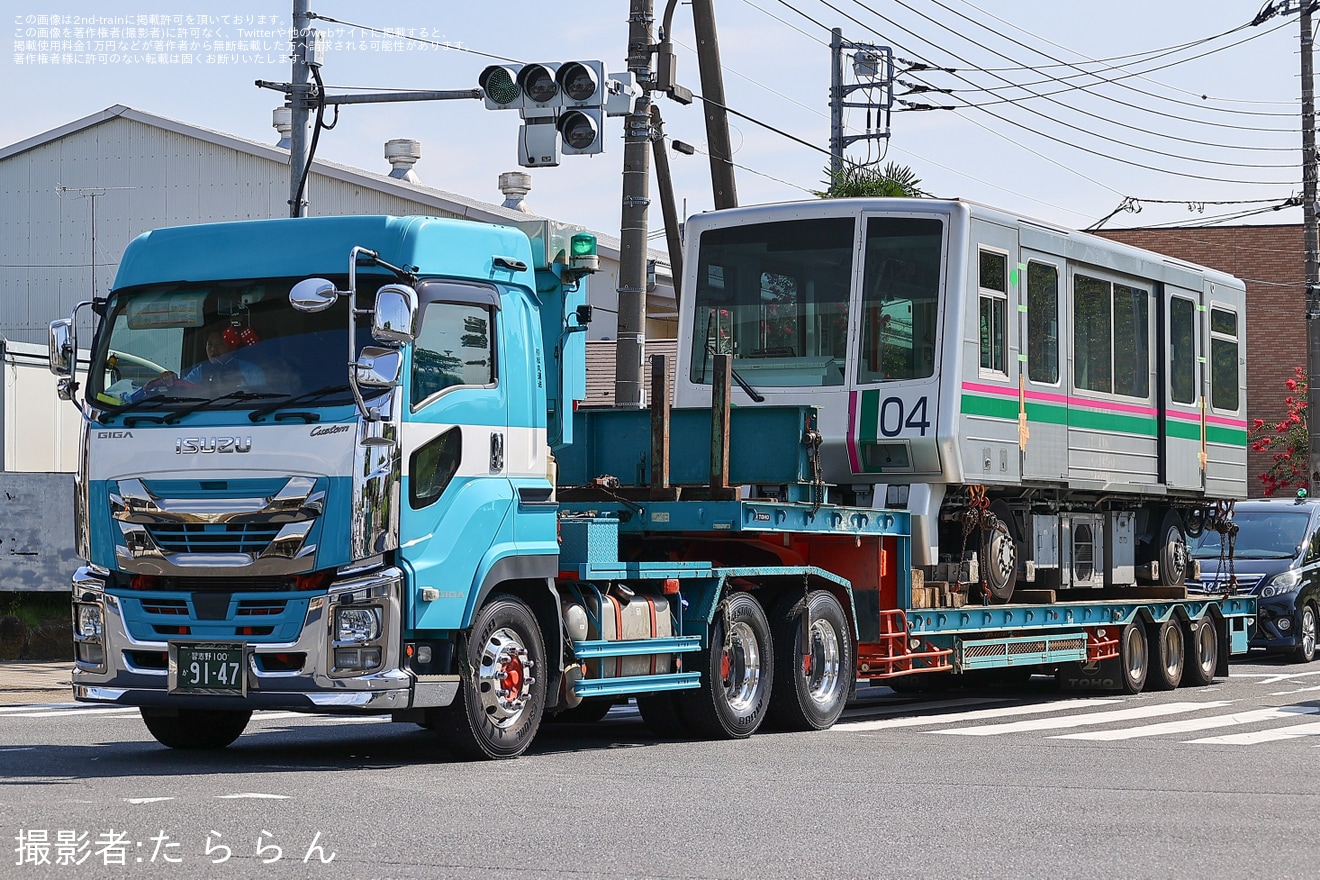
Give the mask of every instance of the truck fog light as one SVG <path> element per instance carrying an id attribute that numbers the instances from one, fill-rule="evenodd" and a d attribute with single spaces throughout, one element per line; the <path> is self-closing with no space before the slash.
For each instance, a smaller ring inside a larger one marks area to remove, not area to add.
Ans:
<path id="1" fill-rule="evenodd" d="M 1287 617 L 1281 617 L 1276 622 L 1277 628 L 1282 632 L 1286 632 L 1290 630 L 1292 625 L 1291 619 Z"/>
<path id="2" fill-rule="evenodd" d="M 428 645 L 419 645 L 416 650 L 416 662 L 423 665 L 430 664 L 433 656 L 432 647 Z"/>
<path id="3" fill-rule="evenodd" d="M 104 665 L 105 655 L 104 649 L 102 645 L 95 643 L 79 642 L 75 644 L 77 662 L 93 666 L 100 666 Z"/>
<path id="4" fill-rule="evenodd" d="M 368 642 L 376 639 L 380 636 L 382 611 L 379 607 L 350 607 L 339 608 L 336 613 L 335 640 L 339 642 Z"/>
<path id="5" fill-rule="evenodd" d="M 381 648 L 335 648 L 335 668 L 343 670 L 364 670 L 373 669 L 381 665 Z"/>
<path id="6" fill-rule="evenodd" d="M 78 604 L 77 609 L 77 616 L 76 623 L 78 636 L 83 639 L 100 639 L 102 635 L 102 612 L 100 606 L 96 605 Z"/>

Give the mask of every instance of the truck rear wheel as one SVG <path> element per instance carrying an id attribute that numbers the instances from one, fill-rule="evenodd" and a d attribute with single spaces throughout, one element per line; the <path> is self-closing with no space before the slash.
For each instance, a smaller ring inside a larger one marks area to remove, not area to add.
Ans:
<path id="1" fill-rule="evenodd" d="M 1146 634 L 1148 646 L 1149 670 L 1145 687 L 1150 690 L 1162 691 L 1176 689 L 1182 680 L 1185 664 L 1185 648 L 1182 629 L 1177 620 L 1172 617 L 1163 623 L 1151 623 L 1146 625 Z"/>
<path id="2" fill-rule="evenodd" d="M 792 594 L 784 597 L 773 610 L 771 628 L 775 669 L 779 672 L 772 689 L 769 718 L 776 727 L 792 730 L 822 730 L 833 725 L 844 709 L 851 679 L 855 677 L 853 640 L 843 608 L 833 595 L 824 591 L 815 591 L 804 597 Z M 808 645 L 803 645 L 803 614 L 808 616 Z"/>
<path id="3" fill-rule="evenodd" d="M 1119 656 L 1120 675 L 1119 680 L 1119 691 L 1130 694 L 1140 693 L 1145 685 L 1149 669 L 1150 652 L 1143 626 L 1139 623 L 1134 623 L 1125 627 L 1120 635 Z"/>
<path id="4" fill-rule="evenodd" d="M 492 599 L 479 612 L 470 633 L 460 674 L 462 679 L 459 696 L 438 715 L 434 728 L 457 754 L 475 759 L 517 757 L 527 749 L 538 731 L 544 710 L 545 694 L 541 673 L 545 666 L 543 641 L 533 613 L 521 599 L 506 595 Z"/>
<path id="5" fill-rule="evenodd" d="M 767 714 L 773 682 L 773 650 L 766 616 L 757 600 L 745 593 L 733 593 L 724 600 L 717 611 L 707 644 L 697 659 L 702 681 L 697 689 L 677 692 L 682 714 L 697 735 L 713 738 L 732 739 L 748 737 L 757 730 Z"/>
<path id="6" fill-rule="evenodd" d="M 174 749 L 203 750 L 217 750 L 228 746 L 242 734 L 251 717 L 251 710 L 213 710 L 181 709 L 174 711 L 144 708 L 140 710 L 143 721 L 151 734 L 159 743 Z"/>
<path id="7" fill-rule="evenodd" d="M 1185 644 L 1185 652 L 1183 684 L 1187 686 L 1206 686 L 1213 682 L 1218 662 L 1218 635 L 1214 619 L 1208 615 L 1201 619 L 1190 623 Z"/>

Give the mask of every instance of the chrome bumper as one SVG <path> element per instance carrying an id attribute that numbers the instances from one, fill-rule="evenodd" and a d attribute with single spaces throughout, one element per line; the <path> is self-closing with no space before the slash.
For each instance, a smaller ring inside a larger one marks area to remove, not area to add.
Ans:
<path id="1" fill-rule="evenodd" d="M 134 666 L 129 652 L 171 653 L 168 641 L 145 641 L 131 636 L 119 599 L 107 590 L 104 576 L 85 566 L 73 578 L 76 662 L 72 678 L 74 696 L 77 701 L 136 706 L 203 709 L 224 708 L 280 709 L 331 713 L 378 714 L 451 704 L 458 691 L 458 676 L 419 676 L 400 666 L 403 655 L 401 634 L 403 571 L 388 567 L 334 583 L 326 594 L 312 596 L 297 640 L 290 642 L 254 642 L 236 638 L 228 641 L 244 643 L 245 692 L 240 695 L 192 694 L 175 691 L 175 670 Z M 342 643 L 333 641 L 333 611 L 337 606 L 373 606 L 381 609 L 380 637 L 368 643 Z M 365 672 L 339 671 L 332 666 L 336 647 L 380 647 L 381 667 Z M 77 605 L 99 605 L 102 624 L 100 636 L 84 637 L 77 624 Z M 263 668 L 263 656 L 301 654 L 306 658 L 301 669 L 273 671 Z M 103 656 L 100 666 L 85 659 L 98 644 Z M 191 639 L 212 642 L 217 639 Z"/>

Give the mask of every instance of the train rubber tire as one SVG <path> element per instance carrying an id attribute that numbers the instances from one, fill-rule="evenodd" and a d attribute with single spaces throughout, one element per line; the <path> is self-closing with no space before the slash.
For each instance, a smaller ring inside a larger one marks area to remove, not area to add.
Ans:
<path id="1" fill-rule="evenodd" d="M 1185 655 L 1182 685 L 1195 687 L 1208 685 L 1213 682 L 1218 662 L 1219 642 L 1217 628 L 1213 618 L 1209 615 L 1190 624 L 1184 638 Z"/>
<path id="2" fill-rule="evenodd" d="M 434 728 L 451 750 L 463 757 L 478 759 L 512 758 L 524 753 L 536 736 L 544 712 L 546 695 L 542 670 L 546 669 L 542 636 L 531 609 L 520 599 L 506 595 L 493 598 L 478 613 L 466 643 L 459 693 L 451 705 L 438 712 Z"/>
<path id="3" fill-rule="evenodd" d="M 1300 619 L 1297 626 L 1298 645 L 1289 652 L 1289 659 L 1296 663 L 1310 663 L 1315 659 L 1317 651 L 1317 614 L 1315 606 L 1309 602 L 1303 606 Z"/>
<path id="4" fill-rule="evenodd" d="M 181 709 L 168 715 L 143 707 L 140 711 L 143 720 L 150 733 L 160 743 L 172 749 L 197 750 L 220 750 L 231 744 L 242 734 L 252 715 L 251 710 L 215 710 Z"/>
<path id="5" fill-rule="evenodd" d="M 676 692 L 682 713 L 695 735 L 715 739 L 738 739 L 748 737 L 760 727 L 768 712 L 774 672 L 773 647 L 768 622 L 760 603 L 747 593 L 731 593 L 717 610 L 706 647 L 697 656 L 697 666 L 702 674 L 698 689 Z"/>
<path id="6" fill-rule="evenodd" d="M 635 699 L 643 721 L 655 736 L 666 739 L 684 739 L 692 736 L 692 730 L 683 714 L 677 691 L 638 694 Z"/>
<path id="7" fill-rule="evenodd" d="M 1007 525 L 1001 521 L 987 530 L 981 546 L 980 565 L 981 582 L 992 603 L 1006 603 L 1012 598 L 1017 575 L 1017 546 Z"/>
<path id="8" fill-rule="evenodd" d="M 1143 626 L 1139 622 L 1127 625 L 1120 634 L 1119 645 L 1119 691 L 1128 694 L 1136 694 L 1141 692 L 1146 683 L 1150 664 L 1150 652 Z"/>
<path id="9" fill-rule="evenodd" d="M 1148 651 L 1148 673 L 1144 689 L 1154 691 L 1176 690 L 1183 678 L 1186 660 L 1186 655 L 1183 630 L 1177 619 L 1171 618 L 1163 623 L 1150 623 L 1145 626 Z"/>
<path id="10" fill-rule="evenodd" d="M 1179 587 L 1185 583 L 1190 558 L 1181 516 L 1175 510 L 1170 510 L 1165 515 L 1159 532 L 1156 537 L 1156 552 L 1159 565 L 1159 583 L 1163 586 Z"/>
<path id="11" fill-rule="evenodd" d="M 849 694 L 849 683 L 855 676 L 855 653 L 851 630 L 842 606 L 831 593 L 815 591 L 805 596 L 789 593 L 777 603 L 770 616 L 775 675 L 767 723 L 784 730 L 823 730 L 833 725 L 844 709 Z M 802 615 L 806 612 L 809 618 L 809 653 L 803 653 Z"/>

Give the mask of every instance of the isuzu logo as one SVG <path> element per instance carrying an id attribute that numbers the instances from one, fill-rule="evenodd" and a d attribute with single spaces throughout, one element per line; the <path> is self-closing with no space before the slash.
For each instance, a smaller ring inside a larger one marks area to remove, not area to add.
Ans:
<path id="1" fill-rule="evenodd" d="M 176 440 L 176 454 L 246 453 L 250 451 L 253 438 L 249 436 L 244 438 L 234 437 L 180 438 Z"/>

